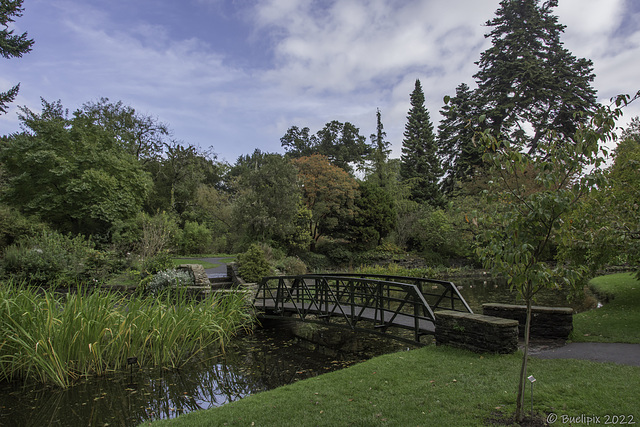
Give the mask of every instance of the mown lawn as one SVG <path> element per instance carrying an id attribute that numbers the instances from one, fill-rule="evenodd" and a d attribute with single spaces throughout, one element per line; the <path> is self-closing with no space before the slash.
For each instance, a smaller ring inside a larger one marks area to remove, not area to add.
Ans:
<path id="1" fill-rule="evenodd" d="M 589 284 L 590 288 L 603 300 L 608 301 L 600 308 L 580 313 L 574 316 L 574 329 L 571 340 L 577 342 L 609 342 L 640 343 L 640 283 L 632 273 L 619 273 L 594 278 Z"/>
<path id="2" fill-rule="evenodd" d="M 219 408 L 182 415 L 176 419 L 154 422 L 154 426 L 380 426 L 481 426 L 514 415 L 518 373 L 522 355 L 481 355 L 453 348 L 429 346 L 413 351 L 384 355 L 343 370 L 323 375 L 270 391 L 257 394 Z M 528 373 L 536 377 L 534 392 L 534 411 L 544 417 L 552 413 L 558 416 L 556 425 L 586 425 L 587 417 L 598 416 L 601 425 L 612 415 L 624 415 L 626 421 L 640 422 L 640 368 L 609 363 L 601 363 L 578 360 L 543 360 L 530 358 Z M 594 279 L 591 286 L 610 294 L 610 304 L 593 312 L 579 314 L 574 317 L 575 335 L 594 341 L 638 342 L 638 314 L 640 310 L 640 287 L 631 274 L 618 274 Z"/>

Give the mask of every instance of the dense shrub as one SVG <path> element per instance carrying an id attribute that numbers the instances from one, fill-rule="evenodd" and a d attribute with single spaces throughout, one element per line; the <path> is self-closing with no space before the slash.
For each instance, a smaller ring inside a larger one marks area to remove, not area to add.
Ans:
<path id="1" fill-rule="evenodd" d="M 155 254 L 155 255 L 141 259 L 141 275 L 144 277 L 149 276 L 168 269 L 173 265 L 171 256 L 167 250 Z"/>
<path id="2" fill-rule="evenodd" d="M 165 291 L 172 288 L 176 288 L 194 285 L 194 279 L 190 272 L 173 269 L 161 271 L 153 275 L 153 276 L 144 289 L 145 293 L 156 296 Z"/>
<path id="3" fill-rule="evenodd" d="M 16 209 L 4 205 L 0 205 L 0 249 L 4 248 L 16 242 L 19 238 L 33 235 L 45 230 L 46 226 L 42 223 L 24 216 Z"/>
<path id="4" fill-rule="evenodd" d="M 306 274 L 308 270 L 306 265 L 304 261 L 297 257 L 286 257 L 277 264 L 278 269 L 286 275 L 299 275 Z"/>
<path id="5" fill-rule="evenodd" d="M 247 282 L 256 282 L 261 281 L 262 277 L 270 275 L 272 273 L 272 269 L 266 258 L 263 250 L 256 244 L 252 244 L 246 252 L 239 254 L 237 258 L 239 275 Z"/>
<path id="6" fill-rule="evenodd" d="M 91 283 L 103 280 L 111 270 L 111 259 L 109 255 L 95 250 L 92 243 L 81 236 L 73 237 L 56 232 L 41 232 L 34 236 L 27 236 L 20 239 L 14 244 L 6 248 L 1 262 L 4 274 L 20 281 L 26 281 L 34 284 L 54 286 L 68 286 L 74 283 Z"/>
<path id="7" fill-rule="evenodd" d="M 200 254 L 207 253 L 211 248 L 213 239 L 211 230 L 206 225 L 191 221 L 186 221 L 180 237 L 179 246 L 180 254 L 184 255 L 193 254 Z"/>
<path id="8" fill-rule="evenodd" d="M 337 267 L 342 267 L 351 264 L 354 259 L 354 255 L 348 248 L 348 243 L 344 241 L 330 240 L 326 239 L 318 243 L 316 250 L 319 254 L 325 255 L 328 259 L 330 264 Z"/>

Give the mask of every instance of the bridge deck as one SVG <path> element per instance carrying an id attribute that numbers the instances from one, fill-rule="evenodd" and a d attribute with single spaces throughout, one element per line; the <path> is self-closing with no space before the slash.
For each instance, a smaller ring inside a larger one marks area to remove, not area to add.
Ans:
<path id="1" fill-rule="evenodd" d="M 275 304 L 262 301 L 256 301 L 253 305 L 257 308 L 265 310 L 265 313 L 272 312 L 280 313 L 282 306 L 286 312 L 293 313 L 300 312 L 317 314 L 320 318 L 328 316 L 337 317 L 342 317 L 348 320 L 354 319 L 371 321 L 375 323 L 375 328 L 398 327 L 411 330 L 415 329 L 417 320 L 419 331 L 424 334 L 435 334 L 435 325 L 431 320 L 420 318 L 417 319 L 411 315 L 399 313 L 389 310 L 378 310 L 369 307 L 329 304 L 328 307 L 323 307 L 323 312 L 317 311 L 313 303 L 288 303 L 280 304 L 277 311 Z M 278 317 L 282 317 L 279 313 L 274 315 Z M 380 312 L 382 315 L 382 320 L 380 317 Z"/>

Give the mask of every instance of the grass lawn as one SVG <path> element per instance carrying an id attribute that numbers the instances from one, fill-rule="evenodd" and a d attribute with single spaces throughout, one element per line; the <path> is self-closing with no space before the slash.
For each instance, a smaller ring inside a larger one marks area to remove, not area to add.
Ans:
<path id="1" fill-rule="evenodd" d="M 580 313 L 574 316 L 574 330 L 570 339 L 575 342 L 611 342 L 640 343 L 640 283 L 632 273 L 620 273 L 593 278 L 589 285 L 594 292 L 599 295 L 601 300 L 608 301 L 600 308 Z"/>
<path id="2" fill-rule="evenodd" d="M 218 408 L 190 413 L 173 420 L 155 422 L 153 426 L 316 426 L 486 426 L 486 420 L 514 412 L 518 373 L 521 360 L 520 355 L 481 355 L 453 348 L 429 346 L 416 350 L 381 356 L 346 369 L 323 375 L 270 391 L 257 394 Z M 636 393 L 640 386 L 640 368 L 575 360 L 548 360 L 530 359 L 530 371 L 537 379 L 534 392 L 534 411 L 542 413 L 554 413 L 567 416 L 619 414 L 634 415 L 635 421 L 640 419 L 639 400 Z"/>
<path id="3" fill-rule="evenodd" d="M 506 355 L 477 354 L 455 348 L 430 346 L 416 350 L 385 355 L 345 369 L 251 396 L 218 408 L 186 414 L 175 419 L 155 422 L 152 426 L 252 426 L 432 426 L 479 426 L 491 424 L 489 420 L 513 416 L 518 376 L 522 354 Z M 615 420 L 606 416 L 624 415 L 627 423 L 640 423 L 640 368 L 609 363 L 600 363 L 578 360 L 545 360 L 530 358 L 528 372 L 537 378 L 534 388 L 534 411 L 540 414 L 556 413 L 558 425 L 586 425 L 587 419 L 580 416 L 598 416 L 601 424 Z M 610 295 L 610 303 L 595 311 L 574 316 L 575 335 L 594 341 L 638 342 L 640 303 L 640 283 L 629 274 L 618 274 L 594 279 L 591 286 Z"/>

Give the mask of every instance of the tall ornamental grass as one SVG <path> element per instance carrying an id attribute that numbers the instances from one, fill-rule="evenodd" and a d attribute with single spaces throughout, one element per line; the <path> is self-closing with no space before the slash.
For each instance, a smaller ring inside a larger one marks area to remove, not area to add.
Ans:
<path id="1" fill-rule="evenodd" d="M 125 297 L 109 292 L 78 292 L 62 296 L 49 291 L 9 283 L 0 285 L 0 381 L 19 379 L 53 383 L 65 388 L 81 376 L 102 375 L 109 371 L 125 368 L 129 357 L 136 357 L 140 364 L 180 367 L 199 354 L 203 349 L 215 346 L 223 349 L 225 341 L 243 328 L 248 328 L 253 320 L 242 293 L 212 294 L 197 302 L 183 294 L 164 294 L 158 297 Z"/>

